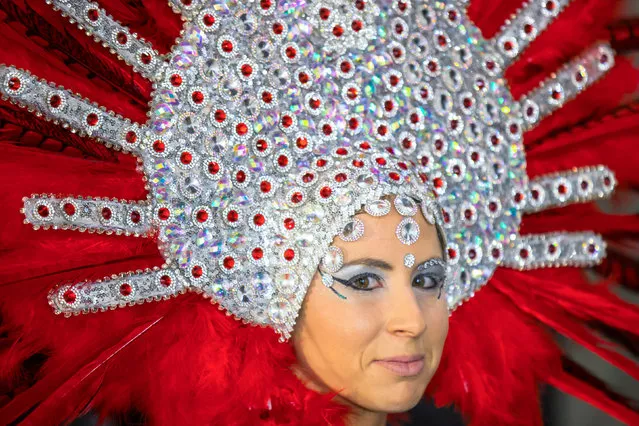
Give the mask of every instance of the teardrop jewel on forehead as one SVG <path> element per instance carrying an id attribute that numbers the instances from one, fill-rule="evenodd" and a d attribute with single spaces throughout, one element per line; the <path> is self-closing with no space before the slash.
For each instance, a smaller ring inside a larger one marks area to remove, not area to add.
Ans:
<path id="1" fill-rule="evenodd" d="M 340 239 L 347 242 L 353 242 L 358 240 L 364 236 L 364 224 L 359 218 L 354 218 L 347 223 L 344 227 L 342 231 L 339 235 Z"/>
<path id="2" fill-rule="evenodd" d="M 414 265 L 416 260 L 414 255 L 410 253 L 409 253 L 405 255 L 403 260 L 404 264 L 404 266 L 408 268 L 412 268 Z"/>
<path id="3" fill-rule="evenodd" d="M 391 208 L 391 204 L 387 199 L 382 199 L 366 204 L 365 209 L 366 213 L 374 217 L 381 217 L 386 215 L 390 213 Z"/>
<path id="4" fill-rule="evenodd" d="M 395 208 L 400 215 L 405 216 L 415 216 L 418 210 L 418 205 L 414 200 L 409 197 L 402 196 L 394 197 L 394 204 Z"/>
<path id="5" fill-rule="evenodd" d="M 396 235 L 399 240 L 402 244 L 409 245 L 416 243 L 419 238 L 420 234 L 420 228 L 417 222 L 411 217 L 403 218 L 399 224 L 396 229 Z"/>
<path id="6" fill-rule="evenodd" d="M 285 339 L 290 333 L 308 285 L 308 269 L 314 270 L 330 244 L 362 205 L 374 215 L 389 214 L 385 206 L 370 207 L 384 196 L 408 197 L 434 207 L 421 210 L 428 221 L 441 219 L 452 258 L 468 280 L 450 285 L 446 299 L 453 309 L 483 287 L 499 265 L 525 269 L 545 266 L 595 264 L 605 255 L 605 244 L 600 236 L 588 232 L 552 235 L 561 255 L 549 258 L 542 252 L 545 235 L 518 235 L 522 214 L 607 197 L 615 187 L 614 174 L 604 167 L 589 167 L 528 180 L 522 135 L 603 76 L 614 64 L 614 52 L 604 43 L 595 45 L 529 93 L 516 100 L 510 92 L 503 72 L 569 3 L 556 0 L 550 12 L 542 1 L 527 2 L 493 39 L 485 39 L 465 13 L 466 2 L 360 1 L 323 0 L 264 2 L 218 2 L 206 0 L 169 1 L 186 22 L 181 36 L 168 54 L 160 55 L 150 44 L 113 19 L 98 4 L 84 0 L 47 0 L 51 5 L 155 85 L 147 123 L 135 123 L 62 88 L 14 67 L 0 65 L 0 91 L 3 97 L 73 131 L 138 157 L 149 189 L 147 200 L 122 200 L 38 194 L 25 198 L 23 212 L 34 228 L 68 229 L 139 236 L 156 236 L 166 264 L 160 269 L 125 273 L 97 281 L 60 284 L 48 298 L 56 313 L 87 313 L 167 298 L 189 291 L 200 292 L 240 319 L 274 327 Z M 264 293 L 221 291 L 213 284 L 218 278 L 237 283 L 260 272 L 273 278 L 287 270 L 295 271 L 296 285 Z M 397 232 L 405 242 L 414 242 L 418 228 L 405 220 Z M 399 198 L 397 212 L 412 213 Z M 519 247 L 530 248 L 532 256 L 521 256 Z M 442 209 L 433 205 L 432 192 L 438 197 Z M 484 256 L 499 245 L 499 256 Z M 578 251 L 582 244 L 597 250 Z M 285 292 L 293 286 L 299 294 Z"/>

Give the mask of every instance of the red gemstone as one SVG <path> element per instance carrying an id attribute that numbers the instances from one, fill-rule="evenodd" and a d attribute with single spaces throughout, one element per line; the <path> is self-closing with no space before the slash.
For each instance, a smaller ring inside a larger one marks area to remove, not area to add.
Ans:
<path id="1" fill-rule="evenodd" d="M 60 96 L 58 95 L 52 95 L 49 100 L 50 106 L 53 108 L 58 108 L 61 106 L 62 102 L 62 100 Z"/>
<path id="2" fill-rule="evenodd" d="M 153 150 L 158 153 L 160 153 L 164 152 L 165 148 L 165 144 L 160 140 L 156 140 L 153 144 Z"/>
<path id="3" fill-rule="evenodd" d="M 189 152 L 183 152 L 180 156 L 180 162 L 185 165 L 187 165 L 191 163 L 193 158 L 191 153 Z"/>
<path id="4" fill-rule="evenodd" d="M 363 28 L 363 24 L 362 21 L 358 20 L 355 20 L 351 22 L 351 27 L 353 31 L 358 32 Z"/>
<path id="5" fill-rule="evenodd" d="M 436 73 L 438 69 L 438 65 L 437 62 L 433 61 L 429 61 L 428 65 L 427 63 L 428 70 L 434 73 L 435 71 Z"/>
<path id="6" fill-rule="evenodd" d="M 215 110 L 214 117 L 217 123 L 223 123 L 226 119 L 227 116 L 226 115 L 225 111 L 221 109 Z"/>
<path id="7" fill-rule="evenodd" d="M 169 219 L 170 215 L 170 211 L 168 208 L 164 207 L 163 207 L 158 210 L 158 218 L 162 220 L 165 220 Z"/>
<path id="8" fill-rule="evenodd" d="M 357 9 L 361 11 L 362 10 L 365 8 L 365 0 L 356 0 L 355 5 Z"/>
<path id="9" fill-rule="evenodd" d="M 411 123 L 415 124 L 419 123 L 420 119 L 419 115 L 417 113 L 413 113 L 410 115 L 410 119 Z"/>
<path id="10" fill-rule="evenodd" d="M 196 214 L 196 218 L 198 222 L 203 223 L 207 221 L 209 217 L 209 213 L 205 210 L 199 210 Z"/>
<path id="11" fill-rule="evenodd" d="M 548 253 L 552 254 L 556 253 L 557 249 L 557 248 L 554 244 L 550 244 L 548 247 Z"/>
<path id="12" fill-rule="evenodd" d="M 251 65 L 249 64 L 243 64 L 241 67 L 241 72 L 243 76 L 248 77 L 252 75 L 253 71 L 253 69 Z"/>
<path id="13" fill-rule="evenodd" d="M 191 273 L 194 278 L 198 278 L 202 277 L 203 273 L 203 269 L 201 266 L 197 265 L 193 267 Z"/>
<path id="14" fill-rule="evenodd" d="M 260 184 L 260 188 L 261 192 L 266 193 L 270 192 L 272 187 L 272 185 L 270 182 L 266 181 L 262 181 Z"/>
<path id="15" fill-rule="evenodd" d="M 529 253 L 527 249 L 521 249 L 519 253 L 520 257 L 523 259 L 527 259 L 529 255 Z"/>
<path id="16" fill-rule="evenodd" d="M 106 220 L 110 220 L 112 217 L 112 212 L 110 208 L 106 207 L 103 207 L 101 211 L 101 216 Z"/>
<path id="17" fill-rule="evenodd" d="M 376 163 L 381 166 L 385 166 L 387 163 L 386 159 L 382 157 L 379 157 L 375 159 Z"/>
<path id="18" fill-rule="evenodd" d="M 472 152 L 471 155 L 471 160 L 476 163 L 477 162 L 480 160 L 480 156 L 479 153 L 475 152 Z"/>
<path id="19" fill-rule="evenodd" d="M 327 161 L 324 159 L 321 158 L 316 161 L 316 166 L 321 168 L 326 166 L 327 165 Z"/>
<path id="20" fill-rule="evenodd" d="M 141 218 L 141 214 L 137 211 L 132 211 L 130 215 L 130 218 L 131 222 L 136 224 L 140 222 Z"/>
<path id="21" fill-rule="evenodd" d="M 97 114 L 95 113 L 91 113 L 87 115 L 86 120 L 87 124 L 90 126 L 94 126 L 98 124 L 99 120 L 99 118 Z"/>
<path id="22" fill-rule="evenodd" d="M 461 168 L 457 165 L 456 164 L 453 168 L 453 173 L 458 176 L 462 175 L 461 174 Z"/>
<path id="23" fill-rule="evenodd" d="M 297 53 L 296 49 L 294 47 L 290 46 L 289 46 L 285 49 L 285 53 L 286 55 L 289 59 L 293 59 L 296 57 Z"/>
<path id="24" fill-rule="evenodd" d="M 495 146 L 499 145 L 500 141 L 500 138 L 496 135 L 492 135 L 490 139 L 493 146 Z"/>
<path id="25" fill-rule="evenodd" d="M 513 43 L 509 41 L 508 41 L 504 43 L 504 47 L 503 45 L 505 51 L 512 51 L 514 47 Z"/>
<path id="26" fill-rule="evenodd" d="M 329 124 L 324 124 L 322 127 L 322 131 L 324 135 L 329 136 L 331 135 L 333 130 L 332 131 L 332 126 Z"/>
<path id="27" fill-rule="evenodd" d="M 398 76 L 396 75 L 392 75 L 389 80 L 390 84 L 394 87 L 398 85 L 400 82 L 400 80 Z"/>
<path id="28" fill-rule="evenodd" d="M 361 168 L 364 166 L 364 162 L 361 160 L 353 160 L 352 164 L 353 164 L 354 167 Z"/>
<path id="29" fill-rule="evenodd" d="M 287 261 L 291 261 L 294 259 L 295 255 L 295 253 L 293 249 L 286 249 L 284 252 L 284 257 Z"/>
<path id="30" fill-rule="evenodd" d="M 587 190 L 589 186 L 589 183 L 586 181 L 582 181 L 580 184 L 581 189 L 583 190 Z"/>
<path id="31" fill-rule="evenodd" d="M 271 0 L 260 0 L 260 5 L 262 9 L 267 10 L 271 7 L 272 3 Z"/>
<path id="32" fill-rule="evenodd" d="M 453 248 L 448 248 L 447 253 L 448 251 L 448 257 L 451 259 L 453 259 L 457 257 L 457 253 L 456 250 L 452 249 Z"/>
<path id="33" fill-rule="evenodd" d="M 262 258 L 263 256 L 263 249 L 262 249 L 258 247 L 253 249 L 251 254 L 253 258 L 253 259 L 258 260 Z"/>
<path id="34" fill-rule="evenodd" d="M 316 176 L 312 173 L 308 172 L 309 173 L 305 173 L 302 177 L 302 181 L 305 183 L 309 183 L 313 181 L 315 177 Z"/>
<path id="35" fill-rule="evenodd" d="M 518 192 L 518 193 L 515 194 L 514 198 L 515 202 L 519 203 L 523 201 L 524 197 L 524 195 L 523 194 Z"/>
<path id="36" fill-rule="evenodd" d="M 493 258 L 498 259 L 501 255 L 501 250 L 497 248 L 493 248 L 491 251 L 491 254 Z"/>
<path id="37" fill-rule="evenodd" d="M 172 281 L 171 277 L 167 275 L 164 275 L 160 277 L 160 284 L 165 287 L 169 287 L 172 283 Z"/>
<path id="38" fill-rule="evenodd" d="M 289 160 L 287 156 L 282 154 L 282 155 L 279 156 L 277 160 L 278 164 L 280 167 L 284 167 L 288 166 Z"/>
<path id="39" fill-rule="evenodd" d="M 89 19 L 90 20 L 94 22 L 98 20 L 99 18 L 99 11 L 96 9 L 89 9 L 87 12 L 87 16 Z"/>
<path id="40" fill-rule="evenodd" d="M 303 197 L 302 193 L 298 192 L 296 192 L 292 194 L 291 198 L 291 202 L 295 204 L 302 202 L 303 198 Z"/>
<path id="41" fill-rule="evenodd" d="M 76 300 L 76 294 L 71 290 L 69 289 L 65 291 L 63 295 L 64 301 L 69 304 L 73 304 Z"/>
<path id="42" fill-rule="evenodd" d="M 473 103 L 471 98 L 464 98 L 463 100 L 463 104 L 466 109 L 467 107 L 467 109 L 472 107 Z"/>
<path id="43" fill-rule="evenodd" d="M 333 29 L 332 32 L 335 37 L 340 37 L 342 36 L 344 31 L 342 27 L 340 25 L 336 25 Z"/>
<path id="44" fill-rule="evenodd" d="M 42 217 L 48 217 L 49 215 L 49 210 L 47 206 L 43 205 L 39 205 L 37 209 L 38 214 Z"/>
<path id="45" fill-rule="evenodd" d="M 488 206 L 490 211 L 493 212 L 497 211 L 498 207 L 497 203 L 493 201 L 491 201 Z"/>
<path id="46" fill-rule="evenodd" d="M 122 283 L 119 290 L 121 295 L 125 296 L 129 296 L 132 292 L 133 289 L 132 289 L 131 285 L 127 283 Z"/>
<path id="47" fill-rule="evenodd" d="M 429 96 L 429 91 L 426 87 L 422 87 L 420 90 L 420 95 L 422 98 L 423 99 L 427 99 Z"/>
<path id="48" fill-rule="evenodd" d="M 534 30 L 534 26 L 531 24 L 526 24 L 524 27 L 524 32 L 527 34 L 531 34 Z"/>
<path id="49" fill-rule="evenodd" d="M 558 187 L 558 192 L 561 194 L 566 194 L 567 192 L 567 187 L 565 185 L 561 184 Z"/>
<path id="50" fill-rule="evenodd" d="M 238 183 L 242 183 L 245 182 L 246 178 L 246 173 L 243 171 L 241 170 L 236 173 L 236 180 Z"/>
<path id="51" fill-rule="evenodd" d="M 446 223 L 450 223 L 450 216 L 448 212 L 444 210 L 442 210 L 442 214 L 444 222 Z"/>
<path id="52" fill-rule="evenodd" d="M 477 254 L 475 249 L 470 249 L 468 252 L 468 257 L 471 259 L 475 259 Z"/>
<path id="53" fill-rule="evenodd" d="M 263 139 L 260 139 L 256 141 L 256 149 L 260 152 L 265 152 L 268 148 L 268 143 L 267 141 Z"/>
<path id="54" fill-rule="evenodd" d="M 211 14 L 205 14 L 203 18 L 203 20 L 204 24 L 208 27 L 210 27 L 214 25 L 216 21 L 215 17 Z"/>
<path id="55" fill-rule="evenodd" d="M 213 175 L 217 174 L 220 170 L 220 166 L 219 163 L 213 161 L 208 163 L 208 169 L 209 173 Z"/>
<path id="56" fill-rule="evenodd" d="M 357 118 L 353 117 L 349 119 L 348 124 L 349 128 L 352 130 L 356 130 L 359 126 L 359 121 Z"/>
<path id="57" fill-rule="evenodd" d="M 562 98 L 562 94 L 561 92 L 557 90 L 553 90 L 552 93 L 552 98 L 555 100 L 560 100 Z"/>
<path id="58" fill-rule="evenodd" d="M 325 186 L 320 189 L 320 195 L 322 198 L 326 198 L 330 197 L 332 193 L 332 189 L 329 187 Z"/>
<path id="59" fill-rule="evenodd" d="M 197 104 L 201 104 L 204 100 L 204 94 L 200 91 L 194 91 L 192 94 L 192 98 L 193 102 Z"/>
<path id="60" fill-rule="evenodd" d="M 192 0 L 181 0 L 181 3 L 186 6 L 191 6 L 192 2 Z"/>
<path id="61" fill-rule="evenodd" d="M 239 220 L 239 216 L 238 212 L 234 210 L 230 210 L 227 214 L 227 220 L 232 223 L 234 223 L 238 221 Z"/>
<path id="62" fill-rule="evenodd" d="M 305 84 L 309 82 L 310 80 L 310 78 L 308 74 L 304 72 L 300 72 L 298 75 L 298 80 L 299 78 L 300 83 Z"/>
<path id="63" fill-rule="evenodd" d="M 555 10 L 556 6 L 555 2 L 553 1 L 547 1 L 545 7 L 546 9 L 551 12 Z"/>
<path id="64" fill-rule="evenodd" d="M 309 100 L 309 104 L 312 109 L 316 109 L 320 107 L 321 105 L 321 101 L 318 99 L 313 98 Z"/>
<path id="65" fill-rule="evenodd" d="M 319 11 L 320 18 L 323 20 L 327 20 L 330 16 L 331 12 L 328 8 L 321 8 Z"/>
<path id="66" fill-rule="evenodd" d="M 63 207 L 64 212 L 69 216 L 73 216 L 75 214 L 76 210 L 75 206 L 71 203 L 65 203 Z"/>
<path id="67" fill-rule="evenodd" d="M 412 148 L 413 143 L 411 139 L 407 138 L 404 138 L 401 143 L 403 148 L 407 150 Z"/>
<path id="68" fill-rule="evenodd" d="M 346 173 L 338 173 L 335 177 L 335 181 L 341 183 L 347 180 L 347 176 Z"/>
<path id="69" fill-rule="evenodd" d="M 351 63 L 347 61 L 343 61 L 340 65 L 340 70 L 344 73 L 346 74 L 350 72 L 352 68 L 352 67 Z"/>
<path id="70" fill-rule="evenodd" d="M 286 128 L 290 127 L 293 123 L 293 121 L 292 117 L 288 115 L 284 115 L 282 118 L 281 122 L 282 126 Z"/>
<path id="71" fill-rule="evenodd" d="M 448 13 L 448 19 L 451 21 L 456 21 L 457 19 L 457 12 L 454 10 L 450 10 Z"/>
<path id="72" fill-rule="evenodd" d="M 589 244 L 588 247 L 588 251 L 590 254 L 594 254 L 596 251 L 596 246 L 593 244 Z"/>
<path id="73" fill-rule="evenodd" d="M 398 4 L 398 8 L 401 12 L 405 12 L 407 8 L 407 3 L 402 1 L 399 1 Z"/>
<path id="74" fill-rule="evenodd" d="M 221 45 L 222 50 L 226 53 L 229 53 L 233 51 L 233 46 L 232 42 L 228 40 L 224 40 Z"/>
<path id="75" fill-rule="evenodd" d="M 303 149 L 307 148 L 308 144 L 308 141 L 306 137 L 298 137 L 296 141 L 296 145 L 299 149 Z"/>
<path id="76" fill-rule="evenodd" d="M 117 42 L 122 45 L 124 45 L 126 44 L 128 40 L 128 36 L 123 32 L 119 32 L 116 37 Z"/>
<path id="77" fill-rule="evenodd" d="M 395 181 L 399 181 L 400 179 L 400 175 L 398 173 L 394 172 L 390 172 L 389 175 L 390 178 Z"/>
<path id="78" fill-rule="evenodd" d="M 272 29 L 274 34 L 279 35 L 283 33 L 284 28 L 282 24 L 278 22 L 277 22 L 273 24 Z"/>
<path id="79" fill-rule="evenodd" d="M 227 256 L 229 257 L 225 257 L 223 261 L 223 266 L 228 270 L 232 269 L 235 265 L 235 261 L 233 257 Z"/>
<path id="80" fill-rule="evenodd" d="M 440 189 L 444 186 L 444 182 L 442 178 L 438 177 L 433 180 L 433 184 L 436 189 Z"/>
<path id="81" fill-rule="evenodd" d="M 397 23 L 395 26 L 395 32 L 398 34 L 402 34 L 404 30 L 404 26 L 400 23 Z"/>
<path id="82" fill-rule="evenodd" d="M 253 218 L 253 223 L 258 226 L 262 226 L 265 222 L 265 217 L 261 214 L 256 214 Z"/>
<path id="83" fill-rule="evenodd" d="M 442 140 L 441 139 L 437 139 L 435 142 L 435 149 L 438 151 L 442 150 L 444 145 Z"/>
<path id="84" fill-rule="evenodd" d="M 353 87 L 349 87 L 347 90 L 347 97 L 352 100 L 356 99 L 358 95 L 358 91 L 357 89 Z"/>
<path id="85" fill-rule="evenodd" d="M 611 178 L 607 176 L 604 179 L 604 185 L 607 187 L 611 186 L 612 182 Z"/>
<path id="86" fill-rule="evenodd" d="M 348 150 L 346 148 L 342 147 L 341 147 L 337 149 L 336 152 L 339 155 L 346 155 L 348 154 Z"/>
<path id="87" fill-rule="evenodd" d="M 402 49 L 401 49 L 397 47 L 395 48 L 393 48 L 392 51 L 393 56 L 397 59 L 399 59 L 401 58 L 403 54 Z"/>
<path id="88" fill-rule="evenodd" d="M 464 211 L 464 218 L 467 220 L 471 220 L 473 218 L 473 214 L 472 210 L 468 209 L 467 209 L 465 210 Z"/>
<path id="89" fill-rule="evenodd" d="M 430 160 L 429 157 L 426 156 L 422 156 L 420 159 L 420 164 L 424 167 L 426 167 L 428 164 Z"/>
<path id="90" fill-rule="evenodd" d="M 388 132 L 388 127 L 385 125 L 380 125 L 377 129 L 378 134 L 382 136 L 385 136 Z"/>
<path id="91" fill-rule="evenodd" d="M 15 77 L 11 77 L 9 80 L 8 85 L 9 89 L 12 90 L 18 90 L 21 86 L 21 82 L 19 78 Z"/>
<path id="92" fill-rule="evenodd" d="M 491 71 L 495 69 L 496 65 L 497 64 L 493 61 L 487 61 L 486 64 L 486 68 Z"/>
<path id="93" fill-rule="evenodd" d="M 269 92 L 266 91 L 262 93 L 262 98 L 263 102 L 267 103 L 267 104 L 272 102 L 273 98 L 273 95 Z"/>
<path id="94" fill-rule="evenodd" d="M 438 43 L 441 47 L 445 47 L 447 44 L 447 40 L 445 36 L 441 35 L 439 35 L 438 38 Z"/>
<path id="95" fill-rule="evenodd" d="M 538 200 L 540 195 L 539 191 L 535 189 L 531 191 L 531 196 L 532 194 L 533 199 Z"/>
<path id="96" fill-rule="evenodd" d="M 146 65 L 150 64 L 152 59 L 151 55 L 147 53 L 144 53 L 140 55 L 140 59 L 142 63 Z"/>
<path id="97" fill-rule="evenodd" d="M 241 136 L 246 135 L 248 131 L 248 126 L 244 123 L 240 123 L 236 125 L 236 133 Z"/>
<path id="98" fill-rule="evenodd" d="M 125 136 L 125 141 L 131 144 L 137 142 L 137 134 L 133 131 L 128 131 Z"/>
<path id="99" fill-rule="evenodd" d="M 284 221 L 284 225 L 286 229 L 291 230 L 295 227 L 295 223 L 294 219 L 290 218 L 286 218 Z"/>

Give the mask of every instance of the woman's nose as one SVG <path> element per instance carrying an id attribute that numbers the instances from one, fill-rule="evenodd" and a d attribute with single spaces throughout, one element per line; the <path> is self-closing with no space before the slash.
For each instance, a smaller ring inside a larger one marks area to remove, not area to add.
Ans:
<path id="1" fill-rule="evenodd" d="M 423 334 L 426 328 L 426 321 L 424 312 L 424 308 L 420 302 L 414 290 L 411 286 L 401 286 L 401 288 L 397 288 L 387 293 L 389 299 L 386 311 L 387 321 L 387 328 L 390 333 L 397 335 L 409 337 L 417 337 Z"/>

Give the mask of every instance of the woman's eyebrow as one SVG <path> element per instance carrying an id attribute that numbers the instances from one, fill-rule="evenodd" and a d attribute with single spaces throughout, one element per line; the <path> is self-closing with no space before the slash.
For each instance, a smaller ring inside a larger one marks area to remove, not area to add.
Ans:
<path id="1" fill-rule="evenodd" d="M 384 270 L 391 271 L 394 269 L 392 265 L 387 262 L 383 260 L 372 258 L 363 258 L 361 259 L 357 259 L 347 263 L 345 263 L 343 267 L 357 265 L 364 265 L 377 268 Z"/>

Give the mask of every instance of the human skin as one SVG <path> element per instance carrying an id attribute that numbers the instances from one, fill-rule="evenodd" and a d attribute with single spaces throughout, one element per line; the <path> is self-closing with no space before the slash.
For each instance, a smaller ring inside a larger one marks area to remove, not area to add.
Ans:
<path id="1" fill-rule="evenodd" d="M 349 425 L 384 425 L 388 413 L 404 412 L 415 406 L 423 396 L 426 387 L 438 367 L 448 329 L 448 308 L 441 288 L 442 268 L 418 269 L 419 265 L 433 258 L 442 259 L 442 250 L 435 227 L 427 222 L 421 214 L 415 216 L 421 231 L 418 241 L 410 246 L 401 243 L 394 232 L 402 217 L 392 208 L 391 213 L 382 217 L 374 217 L 364 213 L 356 215 L 365 225 L 364 237 L 354 242 L 345 242 L 336 237 L 332 243 L 344 253 L 344 267 L 333 275 L 336 279 L 347 280 L 358 287 L 374 289 L 370 291 L 358 290 L 336 281 L 332 287 L 347 299 L 340 297 L 322 283 L 320 274 L 316 273 L 309 288 L 292 337 L 298 361 L 295 371 L 308 387 L 323 392 L 337 392 L 339 401 L 352 409 L 347 421 Z M 404 256 L 409 253 L 415 256 L 414 267 L 404 267 Z M 411 357 L 398 361 L 383 361 L 395 357 Z"/>

